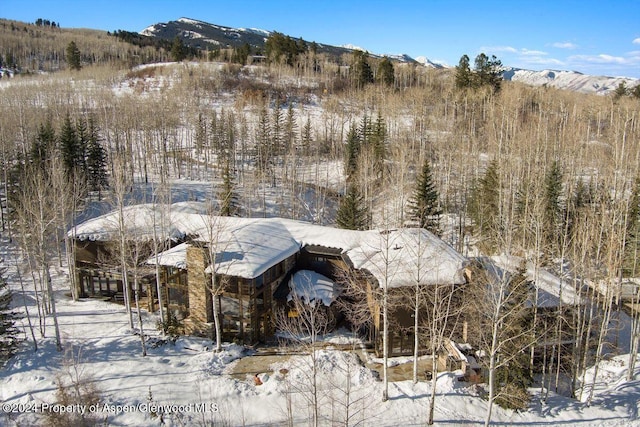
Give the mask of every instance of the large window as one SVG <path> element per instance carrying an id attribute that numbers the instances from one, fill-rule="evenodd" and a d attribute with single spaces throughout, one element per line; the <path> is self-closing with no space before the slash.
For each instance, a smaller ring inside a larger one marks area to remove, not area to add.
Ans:
<path id="1" fill-rule="evenodd" d="M 81 279 L 83 296 L 88 297 L 111 297 L 118 292 L 122 292 L 122 284 L 120 280 L 116 280 L 112 278 L 87 274 L 81 274 Z"/>
<path id="2" fill-rule="evenodd" d="M 185 286 L 170 284 L 168 287 L 168 302 L 169 306 L 176 305 L 188 308 L 189 306 L 188 288 Z"/>

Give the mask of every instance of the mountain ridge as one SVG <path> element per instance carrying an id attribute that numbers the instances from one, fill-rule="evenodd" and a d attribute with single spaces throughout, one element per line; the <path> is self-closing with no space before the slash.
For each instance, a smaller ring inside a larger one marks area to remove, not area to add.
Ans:
<path id="1" fill-rule="evenodd" d="M 276 32 L 257 28 L 235 28 L 211 23 L 186 17 L 182 17 L 174 21 L 153 24 L 140 31 L 140 34 L 168 39 L 172 39 L 177 36 L 181 38 L 185 44 L 202 49 L 213 48 L 236 48 L 248 43 L 255 50 L 263 49 L 267 38 Z M 547 86 L 585 93 L 608 94 L 615 90 L 622 81 L 629 88 L 633 87 L 639 83 L 639 79 L 627 77 L 594 76 L 575 71 L 545 69 L 541 70 L 530 70 L 514 67 L 504 66 L 503 79 L 509 81 L 516 81 L 535 86 Z M 409 63 L 418 64 L 428 68 L 441 69 L 451 69 L 456 68 L 430 60 L 425 55 L 414 58 L 406 54 L 385 54 L 373 53 L 363 48 L 349 44 L 334 46 L 315 42 L 319 52 L 324 52 L 337 57 L 343 54 L 359 50 L 368 52 L 371 56 L 380 58 L 384 56 L 401 63 Z"/>

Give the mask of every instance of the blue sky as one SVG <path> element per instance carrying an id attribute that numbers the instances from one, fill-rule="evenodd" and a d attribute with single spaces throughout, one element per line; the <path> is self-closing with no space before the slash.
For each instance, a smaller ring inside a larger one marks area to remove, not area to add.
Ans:
<path id="1" fill-rule="evenodd" d="M 258 28 L 277 31 L 307 40 L 336 45 L 353 44 L 377 54 L 406 53 L 413 57 L 421 56 L 455 66 L 464 53 L 472 59 L 479 53 L 495 54 L 505 65 L 537 70 L 546 68 L 574 70 L 589 74 L 633 77 L 640 78 L 640 0 L 581 1 L 515 0 L 510 1 L 410 0 L 381 1 L 289 0 L 260 1 L 256 0 L 186 0 L 95 0 L 91 2 L 75 0 L 28 0 L 16 1 L 0 0 L 0 17 L 29 22 L 42 18 L 58 22 L 64 27 L 79 27 L 112 30 L 139 31 L 152 24 L 187 17 L 225 26 Z"/>

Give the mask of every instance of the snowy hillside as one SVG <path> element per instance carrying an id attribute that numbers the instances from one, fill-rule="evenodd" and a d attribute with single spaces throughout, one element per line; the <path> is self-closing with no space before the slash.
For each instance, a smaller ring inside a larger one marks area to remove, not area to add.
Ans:
<path id="1" fill-rule="evenodd" d="M 435 62 L 431 60 L 425 56 L 419 56 L 414 59 L 414 60 L 428 68 L 432 68 L 441 69 L 448 67 L 446 65 L 436 62 Z"/>
<path id="2" fill-rule="evenodd" d="M 198 48 L 215 47 L 238 47 L 246 43 L 252 46 L 262 46 L 265 40 L 271 33 L 265 30 L 255 29 L 234 28 L 212 24 L 197 20 L 183 17 L 175 21 L 171 21 L 166 23 L 157 23 L 147 27 L 139 33 L 143 35 L 171 40 L 177 36 L 181 38 L 188 44 Z"/>
<path id="3" fill-rule="evenodd" d="M 535 86 L 547 86 L 584 93 L 607 94 L 615 90 L 621 82 L 625 82 L 628 88 L 636 86 L 640 81 L 637 79 L 622 77 L 592 76 L 573 71 L 568 71 L 548 70 L 536 71 L 513 68 L 506 68 L 503 75 L 505 80 L 521 82 Z"/>

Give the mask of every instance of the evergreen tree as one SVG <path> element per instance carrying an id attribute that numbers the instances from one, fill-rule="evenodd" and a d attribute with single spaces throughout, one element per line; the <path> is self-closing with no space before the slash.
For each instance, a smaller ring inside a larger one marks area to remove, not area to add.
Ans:
<path id="1" fill-rule="evenodd" d="M 76 121 L 76 132 L 78 143 L 78 147 L 79 151 L 78 156 L 78 163 L 77 167 L 86 177 L 87 169 L 87 164 L 86 162 L 89 139 L 86 120 L 83 118 L 81 118 Z"/>
<path id="2" fill-rule="evenodd" d="M 172 42 L 171 49 L 171 56 L 174 62 L 180 62 L 187 58 L 187 50 L 182 41 L 177 35 Z"/>
<path id="3" fill-rule="evenodd" d="M 474 223 L 477 228 L 477 233 L 481 240 L 480 245 L 484 251 L 491 251 L 497 248 L 499 238 L 501 234 L 500 203 L 500 180 L 498 172 L 498 162 L 494 159 L 489 164 L 483 177 L 473 186 L 469 203 L 469 214 Z"/>
<path id="4" fill-rule="evenodd" d="M 425 160 L 420 174 L 417 179 L 415 188 L 409 201 L 408 210 L 410 218 L 418 223 L 420 227 L 425 229 L 437 235 L 440 235 L 439 220 L 442 212 L 439 206 L 438 195 L 433 179 L 429 161 Z"/>
<path id="5" fill-rule="evenodd" d="M 4 277 L 6 270 L 6 269 L 0 269 L 0 367 L 16 352 L 19 341 L 18 336 L 19 331 L 15 326 L 15 313 L 11 311 L 11 304 L 12 294 Z"/>
<path id="6" fill-rule="evenodd" d="M 348 185 L 346 194 L 341 198 L 336 218 L 336 222 L 339 228 L 354 230 L 365 230 L 369 228 L 369 213 L 364 200 L 356 184 L 353 183 Z"/>
<path id="7" fill-rule="evenodd" d="M 79 70 L 82 68 L 81 61 L 81 55 L 79 50 L 75 42 L 71 41 L 68 45 L 66 49 L 66 60 L 68 65 L 70 69 L 75 70 Z"/>
<path id="8" fill-rule="evenodd" d="M 614 99 L 617 100 L 622 97 L 623 97 L 627 96 L 630 92 L 626 85 L 626 81 L 621 81 L 614 91 L 613 94 Z"/>
<path id="9" fill-rule="evenodd" d="M 271 129 L 271 146 L 273 147 L 272 152 L 275 156 L 281 155 L 284 151 L 284 141 L 285 137 L 284 132 L 284 118 L 280 102 L 277 101 L 274 108 Z"/>
<path id="10" fill-rule="evenodd" d="M 55 131 L 50 120 L 48 118 L 45 123 L 40 125 L 36 138 L 31 148 L 29 155 L 29 159 L 32 164 L 44 171 L 44 165 L 46 161 L 52 154 L 55 147 L 56 138 Z"/>
<path id="11" fill-rule="evenodd" d="M 386 127 L 384 120 L 379 112 L 376 121 L 371 127 L 370 132 L 369 143 L 373 149 L 375 168 L 378 179 L 382 179 L 384 175 L 385 161 L 387 156 L 386 141 L 387 138 Z"/>
<path id="12" fill-rule="evenodd" d="M 195 131 L 195 141 L 196 151 L 199 155 L 207 144 L 208 139 L 208 135 L 207 122 L 202 113 L 199 113 Z M 215 117 L 215 111 L 214 114 Z"/>
<path id="13" fill-rule="evenodd" d="M 220 215 L 225 216 L 233 216 L 237 215 L 239 211 L 238 200 L 235 190 L 234 174 L 231 165 L 230 159 L 226 157 L 222 174 L 223 181 L 221 190 L 219 195 L 220 199 Z"/>
<path id="14" fill-rule="evenodd" d="M 300 138 L 302 150 L 304 155 L 309 155 L 312 141 L 312 129 L 311 124 L 310 117 L 308 116 L 304 126 L 301 131 L 301 136 Z"/>
<path id="15" fill-rule="evenodd" d="M 358 50 L 357 49 L 354 53 L 353 75 L 355 79 L 355 84 L 357 88 L 362 88 L 368 84 L 373 83 L 374 81 L 373 73 L 370 66 L 368 62 L 368 53 Z"/>
<path id="16" fill-rule="evenodd" d="M 532 342 L 532 318 L 530 311 L 526 309 L 533 291 L 533 285 L 527 278 L 526 267 L 524 262 L 508 280 L 505 303 L 502 309 L 503 327 L 505 335 L 504 344 L 500 351 L 503 358 L 509 358 L 508 363 L 501 364 L 496 371 L 496 403 L 504 408 L 515 409 L 523 409 L 527 407 L 530 397 L 527 390 L 533 382 L 530 369 L 530 354 L 522 349 L 528 349 Z"/>
<path id="17" fill-rule="evenodd" d="M 70 116 L 67 114 L 63 123 L 59 136 L 59 141 L 60 151 L 62 156 L 63 164 L 68 179 L 71 179 L 79 174 L 84 163 L 84 151 L 81 146 L 78 137 L 76 128 L 72 123 Z"/>
<path id="18" fill-rule="evenodd" d="M 395 79 L 393 63 L 389 59 L 389 58 L 385 56 L 378 66 L 378 77 L 381 82 L 387 86 L 392 87 L 394 84 Z"/>
<path id="19" fill-rule="evenodd" d="M 101 143 L 101 139 L 99 134 L 99 130 L 95 124 L 93 117 L 89 117 L 88 126 L 87 167 L 87 177 L 89 189 L 92 191 L 100 191 L 108 187 L 107 170 L 107 153 Z"/>
<path id="20" fill-rule="evenodd" d="M 293 103 L 290 102 L 287 111 L 287 115 L 285 125 L 285 129 L 284 142 L 286 151 L 292 150 L 296 145 L 296 130 L 297 126 L 294 109 L 293 108 Z"/>
<path id="21" fill-rule="evenodd" d="M 355 173 L 357 171 L 358 159 L 361 148 L 360 136 L 359 136 L 357 128 L 352 124 L 348 132 L 347 137 L 347 142 L 345 156 L 345 174 L 349 180 Z"/>
<path id="22" fill-rule="evenodd" d="M 472 83 L 472 74 L 470 68 L 469 58 L 465 53 L 460 59 L 458 66 L 456 66 L 455 80 L 455 84 L 458 89 L 462 89 L 471 87 Z"/>
<path id="23" fill-rule="evenodd" d="M 485 53 L 481 53 L 475 58 L 474 69 L 474 75 L 472 79 L 472 83 L 476 87 L 487 85 L 491 86 L 496 92 L 500 90 L 502 78 L 502 63 L 493 54 L 490 59 Z"/>
<path id="24" fill-rule="evenodd" d="M 558 161 L 553 161 L 545 177 L 544 199 L 545 203 L 544 218 L 545 239 L 547 243 L 553 245 L 559 242 L 559 237 L 563 231 L 563 209 L 561 205 L 562 185 L 562 173 Z"/>
<path id="25" fill-rule="evenodd" d="M 233 55 L 232 58 L 232 62 L 237 63 L 242 65 L 246 65 L 248 56 L 250 55 L 251 51 L 250 45 L 246 42 L 244 45 L 238 48 L 234 49 Z"/>
<path id="26" fill-rule="evenodd" d="M 271 126 L 266 107 L 263 107 L 260 112 L 258 120 L 258 125 L 256 130 L 257 160 L 257 167 L 260 172 L 264 173 L 269 170 L 272 159 L 272 137 Z"/>

